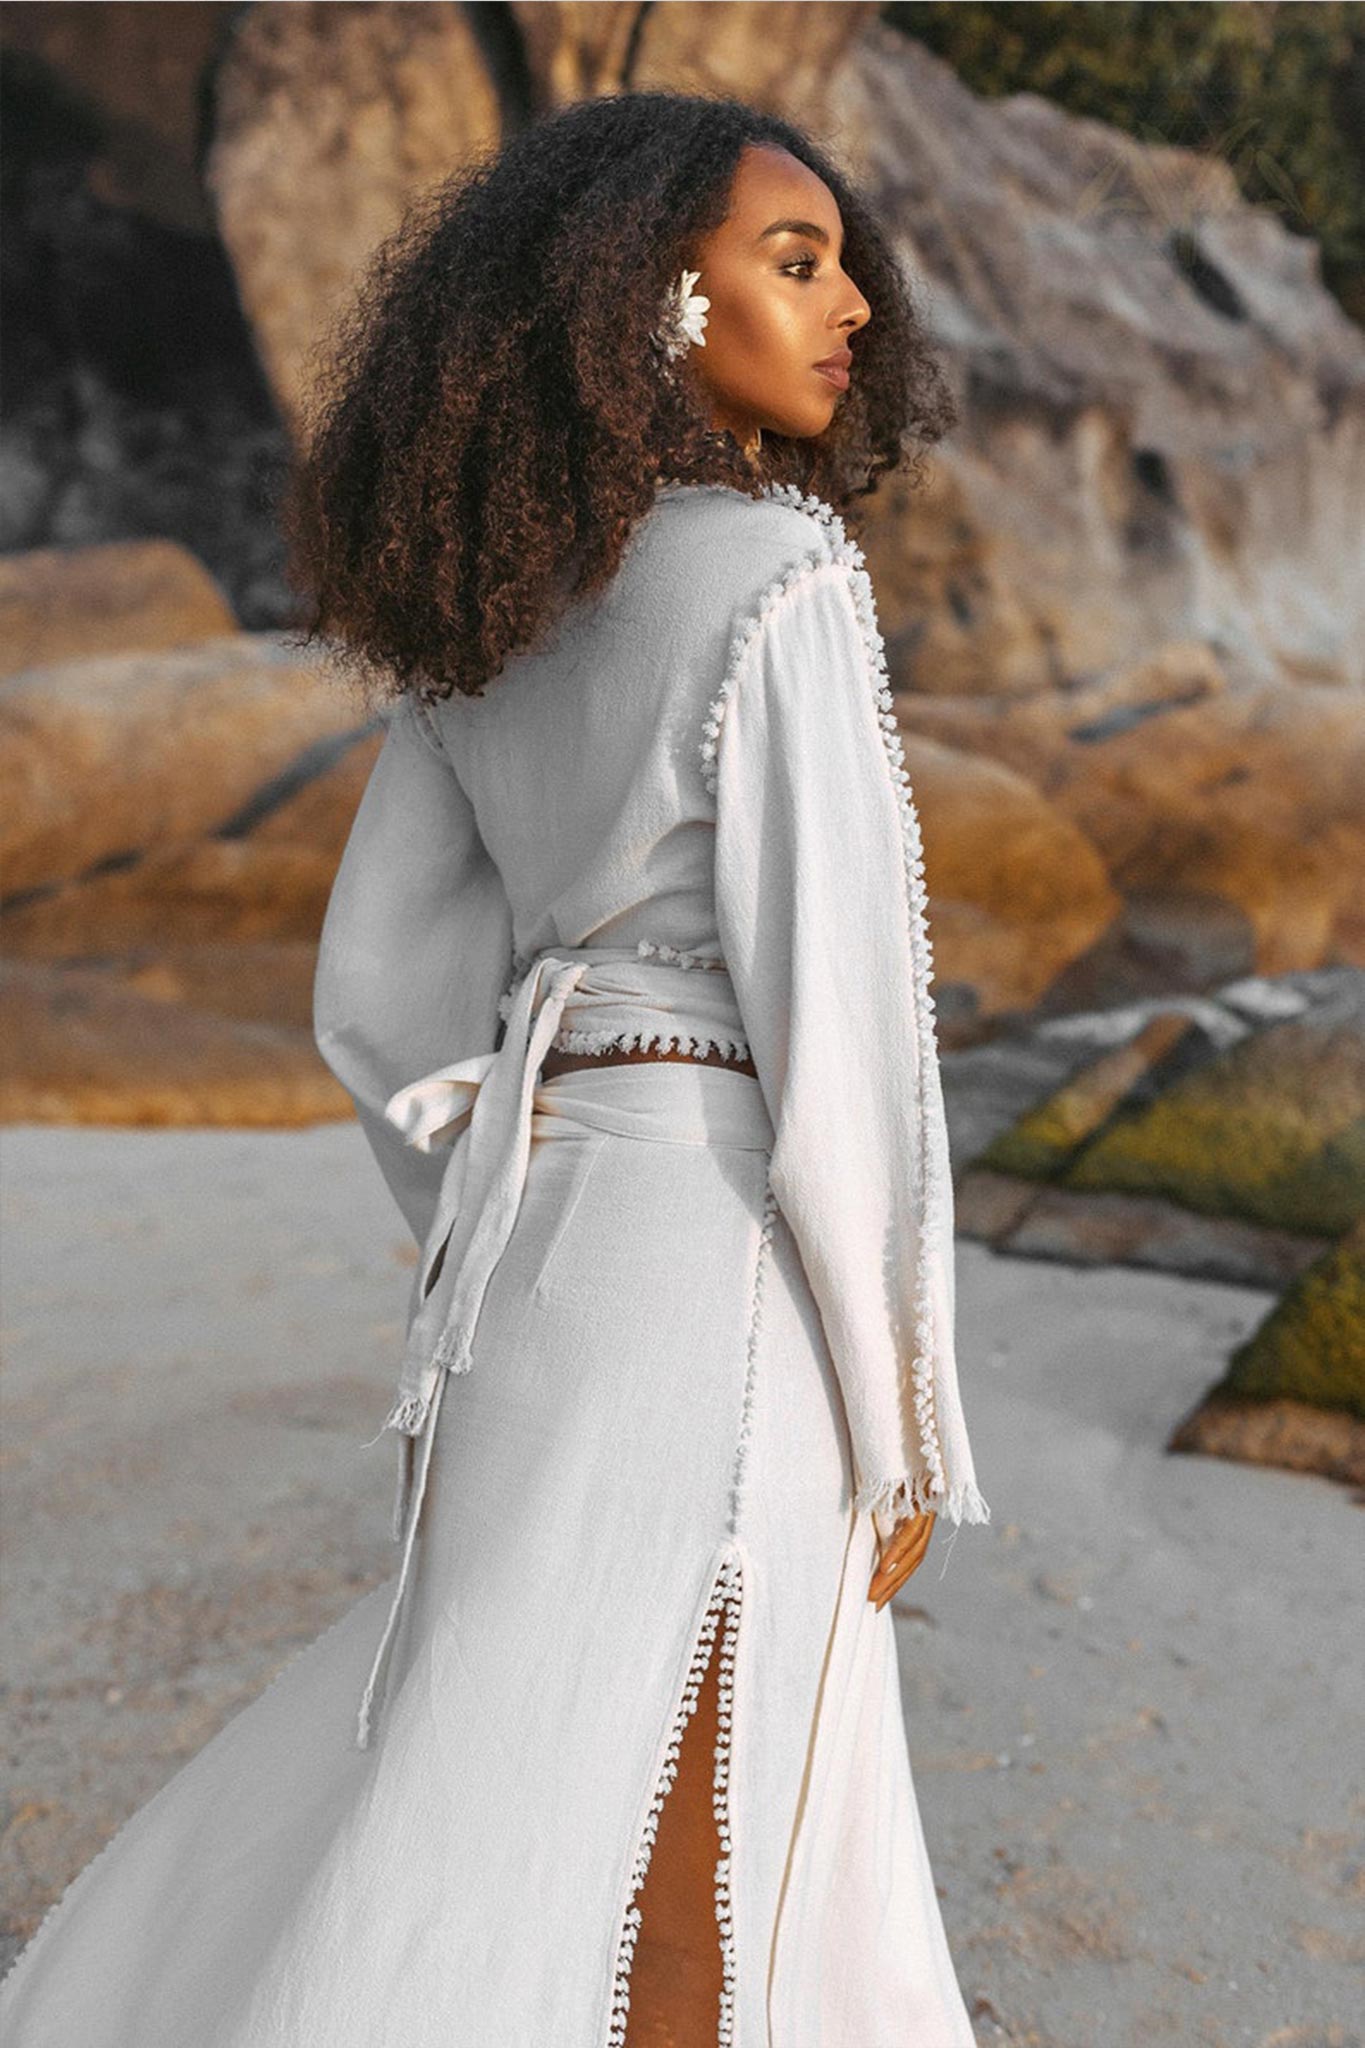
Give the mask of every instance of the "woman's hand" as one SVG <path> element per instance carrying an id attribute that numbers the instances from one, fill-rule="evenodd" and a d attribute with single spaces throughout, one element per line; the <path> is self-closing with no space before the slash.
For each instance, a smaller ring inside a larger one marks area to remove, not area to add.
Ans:
<path id="1" fill-rule="evenodd" d="M 874 1600 L 879 1611 L 923 1561 L 936 1519 L 935 1511 L 926 1511 L 920 1515 L 897 1521 L 890 1535 L 880 1550 L 880 1560 L 870 1582 L 869 1599 Z"/>

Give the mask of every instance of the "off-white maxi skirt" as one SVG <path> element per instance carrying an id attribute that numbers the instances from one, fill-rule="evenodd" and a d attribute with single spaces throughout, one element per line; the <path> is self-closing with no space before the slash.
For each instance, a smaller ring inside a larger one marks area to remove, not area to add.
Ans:
<path id="1" fill-rule="evenodd" d="M 726 1973 L 715 2038 L 730 2048 L 972 2048 L 973 2036 L 948 1949 L 913 1789 L 890 1613 L 866 1598 L 877 1546 L 870 1516 L 854 1513 L 847 1424 L 825 1336 L 793 1239 L 766 1186 L 772 1130 L 756 1079 L 696 1062 L 640 1062 L 562 1075 L 536 1085 L 531 1156 L 517 1222 L 485 1295 L 470 1371 L 448 1379 L 438 1417 L 418 1548 L 372 1747 L 355 1747 L 355 1711 L 392 1593 L 378 1587 L 301 1654 L 128 1822 L 53 1908 L 0 1990 L 6 2048 L 610 2048 L 624 2039 L 637 1891 L 707 1655 L 719 1656 L 717 1936 Z"/>

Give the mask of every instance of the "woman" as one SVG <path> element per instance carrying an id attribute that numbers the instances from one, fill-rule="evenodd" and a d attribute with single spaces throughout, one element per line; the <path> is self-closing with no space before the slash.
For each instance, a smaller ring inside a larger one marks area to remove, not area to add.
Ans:
<path id="1" fill-rule="evenodd" d="M 889 250 L 863 200 L 797 128 L 732 102 L 647 93 L 592 100 L 538 124 L 431 198 L 378 259 L 337 352 L 288 511 L 318 635 L 397 700 L 332 892 L 318 967 L 315 1026 L 420 1248 L 397 1398 L 399 1571 L 294 1661 L 127 1825 L 51 1913 L 0 1994 L 12 2048 L 690 2048 L 970 2048 L 910 1780 L 888 1599 L 922 1563 L 936 1519 L 987 1521 L 956 1393 L 951 1191 L 934 1033 L 921 856 L 865 569 L 836 512 L 951 420 L 949 403 Z"/>

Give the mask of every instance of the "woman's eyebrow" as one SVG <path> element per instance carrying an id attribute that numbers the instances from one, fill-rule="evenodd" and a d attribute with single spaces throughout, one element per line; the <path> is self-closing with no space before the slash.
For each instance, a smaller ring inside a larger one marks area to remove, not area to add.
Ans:
<path id="1" fill-rule="evenodd" d="M 813 222 L 792 218 L 783 218 L 772 223 L 761 232 L 757 239 L 758 242 L 780 233 L 802 234 L 827 246 L 831 238 L 824 228 Z"/>

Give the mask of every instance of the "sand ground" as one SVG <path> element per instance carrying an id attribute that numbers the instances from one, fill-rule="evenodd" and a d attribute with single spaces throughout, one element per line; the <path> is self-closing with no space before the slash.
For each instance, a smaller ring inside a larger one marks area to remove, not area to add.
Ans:
<path id="1" fill-rule="evenodd" d="M 921 1808 L 960 1978 L 982 2042 L 1064 2048 L 1362 2048 L 1365 2001 L 1365 1697 L 1359 1647 L 1364 1520 L 1346 1491 L 1325 1481 L 1162 1452 L 1166 1432 L 1220 1372 L 1227 1349 L 1265 1313 L 1260 1292 L 1119 1269 L 1083 1271 L 959 1244 L 959 1346 L 963 1393 L 992 1524 L 936 1534 L 926 1562 L 897 1599 L 905 1707 Z M 0 1864 L 12 1937 L 19 1934 L 116 1825 L 267 1681 L 283 1660 L 390 1570 L 391 1441 L 365 1449 L 387 1407 L 411 1271 L 412 1247 L 353 1123 L 285 1133 L 11 1128 L 0 1134 L 6 1377 L 2 1458 L 6 1723 Z"/>

